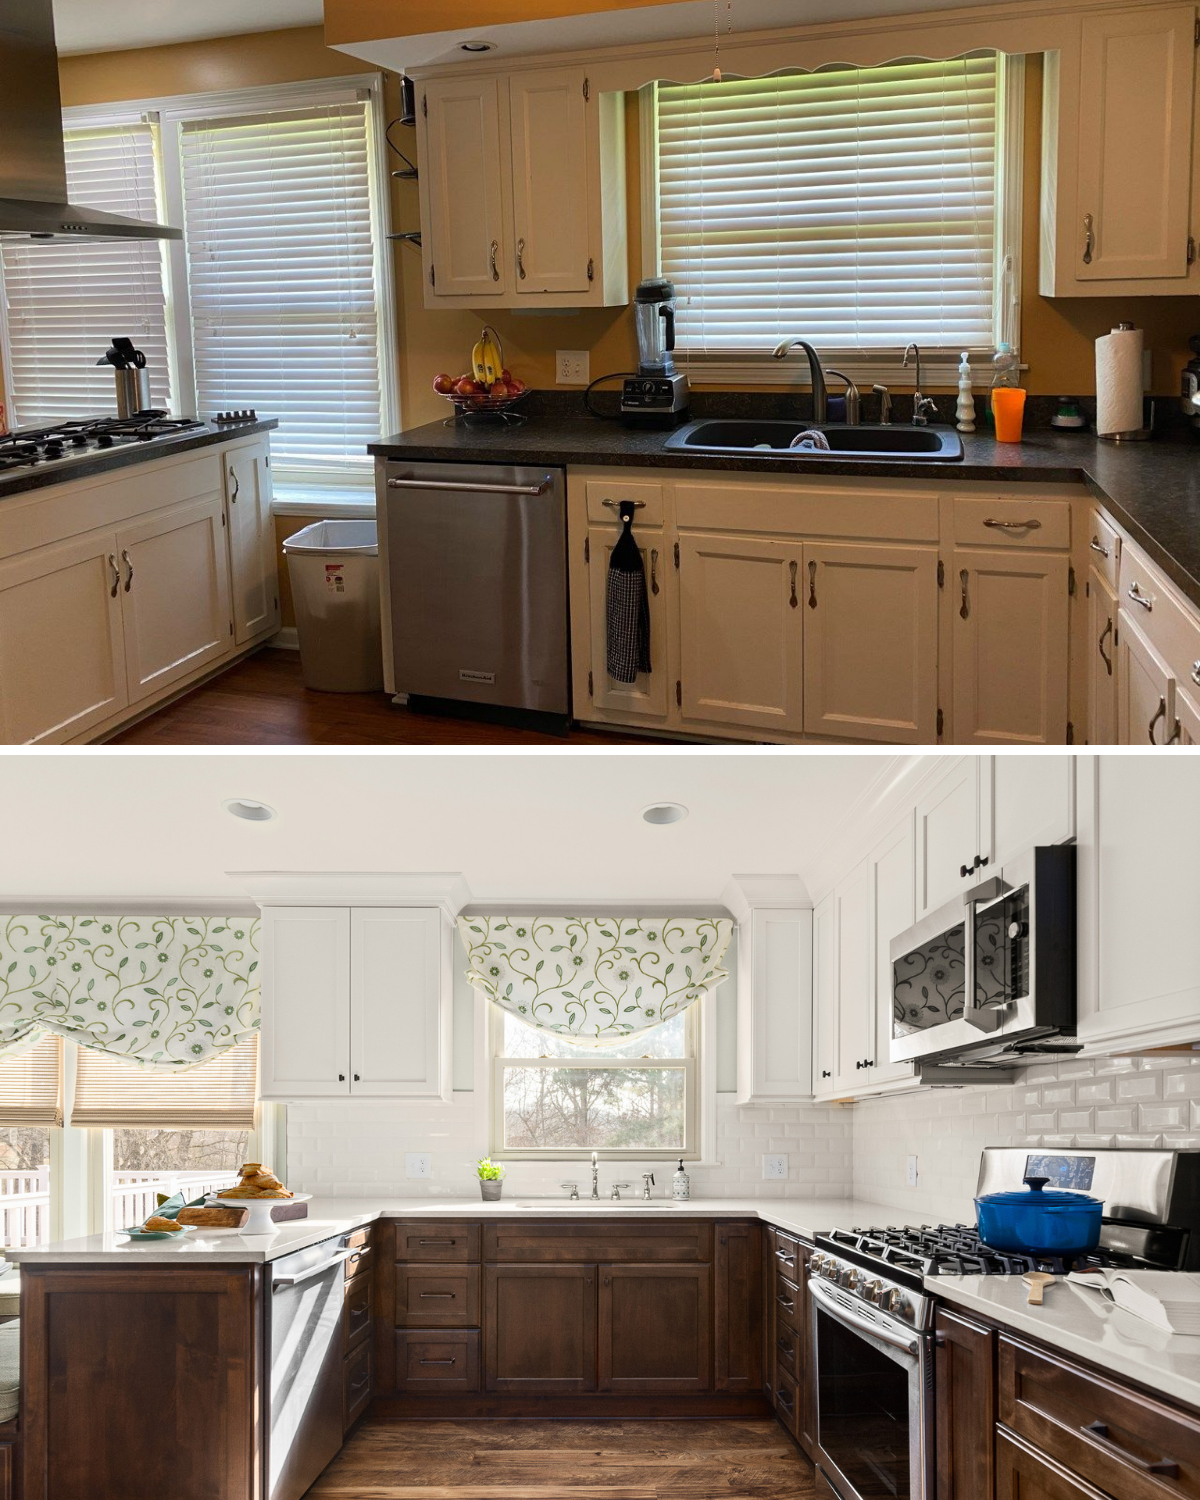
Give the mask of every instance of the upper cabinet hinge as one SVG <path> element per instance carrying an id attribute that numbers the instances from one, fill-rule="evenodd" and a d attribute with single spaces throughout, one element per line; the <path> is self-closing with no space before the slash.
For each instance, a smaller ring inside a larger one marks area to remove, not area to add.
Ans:
<path id="1" fill-rule="evenodd" d="M 1198 18 L 1195 23 L 1194 30 L 1194 42 L 1197 47 L 1200 47 L 1200 18 Z"/>
<path id="2" fill-rule="evenodd" d="M 594 258 L 589 258 L 587 268 L 587 278 L 589 283 L 593 283 L 595 279 L 595 265 Z"/>
<path id="3" fill-rule="evenodd" d="M 1066 743 L 1069 745 L 1075 743 L 1075 734 L 1073 722 L 1068 721 L 1066 728 Z"/>
<path id="4" fill-rule="evenodd" d="M 939 558 L 937 566 L 937 584 L 939 589 L 944 588 L 945 580 L 945 570 L 944 561 Z"/>
<path id="5" fill-rule="evenodd" d="M 676 541 L 673 548 L 674 566 L 677 571 L 680 566 L 680 547 L 678 541 Z"/>
<path id="6" fill-rule="evenodd" d="M 1187 264 L 1190 265 L 1194 263 L 1196 256 L 1196 241 L 1194 236 L 1189 235 L 1187 243 Z"/>
<path id="7" fill-rule="evenodd" d="M 222 526 L 225 527 L 227 526 L 227 520 L 226 513 L 222 512 L 221 520 L 222 522 Z"/>
<path id="8" fill-rule="evenodd" d="M 681 680 L 677 680 L 675 693 L 677 706 L 682 707 L 682 687 Z"/>
<path id="9" fill-rule="evenodd" d="M 594 673 L 589 671 L 588 676 L 588 690 L 589 696 L 594 696 Z"/>
<path id="10" fill-rule="evenodd" d="M 585 536 L 584 555 L 584 559 L 585 563 L 590 562 L 590 538 Z"/>
<path id="11" fill-rule="evenodd" d="M 422 113 L 424 118 L 428 118 L 428 105 L 427 94 L 423 93 L 422 100 Z"/>
<path id="12" fill-rule="evenodd" d="M 944 726 L 944 711 L 939 706 L 937 713 L 936 732 L 939 737 L 943 734 Z"/>
<path id="13" fill-rule="evenodd" d="M 583 95 L 585 102 L 590 102 L 590 78 L 586 76 L 583 82 Z"/>
<path id="14" fill-rule="evenodd" d="M 234 621 L 231 619 L 229 622 L 229 634 L 232 636 L 235 632 Z"/>
<path id="15" fill-rule="evenodd" d="M 1090 599 L 1090 579 L 1085 582 L 1085 597 Z"/>
<path id="16" fill-rule="evenodd" d="M 1068 571 L 1068 593 L 1070 597 L 1074 597 L 1076 593 L 1076 574 L 1073 565 L 1070 565 Z"/>
<path id="17" fill-rule="evenodd" d="M 264 463 L 267 468 L 270 468 L 271 464 L 270 454 L 266 454 L 268 455 L 264 455 Z"/>

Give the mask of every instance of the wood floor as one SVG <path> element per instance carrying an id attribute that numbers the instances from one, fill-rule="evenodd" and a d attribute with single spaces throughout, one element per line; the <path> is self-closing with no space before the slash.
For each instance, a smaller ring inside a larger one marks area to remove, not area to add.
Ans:
<path id="1" fill-rule="evenodd" d="M 815 1495 L 813 1468 L 774 1420 L 703 1422 L 646 1421 L 602 1422 L 535 1421 L 372 1423 L 360 1427 L 308 1494 L 308 1500 L 558 1500 L 583 1495 L 589 1500 L 807 1500 Z"/>
<path id="2" fill-rule="evenodd" d="M 536 745 L 560 747 L 656 743 L 627 736 L 573 730 L 565 736 L 493 725 L 472 720 L 417 713 L 395 707 L 386 693 L 315 693 L 304 688 L 298 652 L 269 648 L 245 660 L 115 737 L 110 743 L 142 745 L 392 745 L 427 746 L 454 745 Z"/>

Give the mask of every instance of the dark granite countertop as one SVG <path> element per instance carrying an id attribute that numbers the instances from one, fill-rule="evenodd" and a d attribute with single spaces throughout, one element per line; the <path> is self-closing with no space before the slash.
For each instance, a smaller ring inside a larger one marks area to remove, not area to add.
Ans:
<path id="1" fill-rule="evenodd" d="M 246 436 L 278 428 L 278 419 L 265 418 L 259 420 L 220 425 L 209 422 L 171 437 L 155 439 L 87 453 L 81 456 L 0 475 L 0 499 L 53 485 L 90 477 L 136 464 L 179 455 L 189 450 L 233 441 Z"/>
<path id="2" fill-rule="evenodd" d="M 562 466 L 619 466 L 819 476 L 849 476 L 865 480 L 898 478 L 942 486 L 962 481 L 1084 484 L 1128 533 L 1196 605 L 1200 607 L 1200 442 L 1185 429 L 1153 442 L 1116 445 L 1099 441 L 1091 433 L 1033 429 L 1019 445 L 999 444 L 984 434 L 964 435 L 964 459 L 960 462 L 919 462 L 813 458 L 783 459 L 755 454 L 716 457 L 665 449 L 666 432 L 629 429 L 617 422 L 551 413 L 532 415 L 524 424 L 456 426 L 433 423 L 370 444 L 372 455 L 403 460 Z"/>

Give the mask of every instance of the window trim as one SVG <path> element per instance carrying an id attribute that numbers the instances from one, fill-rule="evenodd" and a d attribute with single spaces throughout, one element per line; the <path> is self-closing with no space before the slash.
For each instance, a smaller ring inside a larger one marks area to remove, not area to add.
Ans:
<path id="1" fill-rule="evenodd" d="M 995 220 L 997 249 L 994 294 L 997 342 L 1009 342 L 1019 353 L 1021 330 L 1021 257 L 1025 79 L 1024 54 L 997 53 L 1000 76 L 998 136 L 1000 143 Z M 797 354 L 780 362 L 766 349 L 760 353 L 724 351 L 708 355 L 677 350 L 677 366 L 699 385 L 808 387 L 808 368 Z M 648 83 L 639 90 L 639 130 L 641 158 L 642 277 L 660 276 L 659 193 L 657 117 L 657 83 Z M 835 365 L 863 388 L 877 382 L 902 387 L 912 382 L 912 371 L 903 369 L 901 349 L 872 351 L 832 347 L 819 349 L 823 366 Z M 922 372 L 927 386 L 956 387 L 961 347 L 922 347 Z M 996 348 L 992 347 L 969 349 L 977 389 L 987 385 L 984 371 Z"/>
<path id="2" fill-rule="evenodd" d="M 571 1147 L 507 1149 L 503 1144 L 503 1075 L 506 1065 L 557 1069 L 660 1070 L 667 1068 L 684 1073 L 684 1148 L 606 1147 L 599 1152 L 605 1161 L 663 1161 L 680 1159 L 701 1163 L 704 1132 L 700 1083 L 706 1076 L 701 1053 L 704 1028 L 697 1019 L 702 1003 L 690 1006 L 684 1016 L 687 1054 L 678 1058 L 612 1058 L 601 1052 L 581 1051 L 578 1059 L 505 1055 L 503 1048 L 505 1014 L 495 1005 L 488 1004 L 487 1035 L 490 1066 L 487 1073 L 491 1092 L 488 1135 L 490 1157 L 500 1161 L 585 1161 L 591 1158 L 593 1148 Z"/>

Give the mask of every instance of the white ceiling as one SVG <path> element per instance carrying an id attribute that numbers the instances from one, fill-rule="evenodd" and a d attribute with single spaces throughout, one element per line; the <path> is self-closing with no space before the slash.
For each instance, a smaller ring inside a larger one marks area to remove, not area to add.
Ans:
<path id="1" fill-rule="evenodd" d="M 117 50 L 221 36 L 321 24 L 323 20 L 323 0 L 109 0 L 107 0 L 53 0 L 58 50 L 65 53 Z"/>
<path id="2" fill-rule="evenodd" d="M 715 901 L 732 874 L 807 874 L 841 822 L 870 789 L 891 781 L 908 761 L 889 754 L 776 753 L 760 748 L 751 753 L 604 752 L 384 754 L 239 754 L 111 753 L 12 755 L 0 758 L 4 827 L 0 848 L 0 911 L 41 903 L 247 901 L 247 890 L 226 871 L 462 872 L 475 900 Z M 222 810 L 222 800 L 233 797 L 265 800 L 281 814 L 269 824 L 242 823 Z M 639 816 L 646 803 L 683 801 L 691 816 L 677 825 L 652 827 Z"/>

